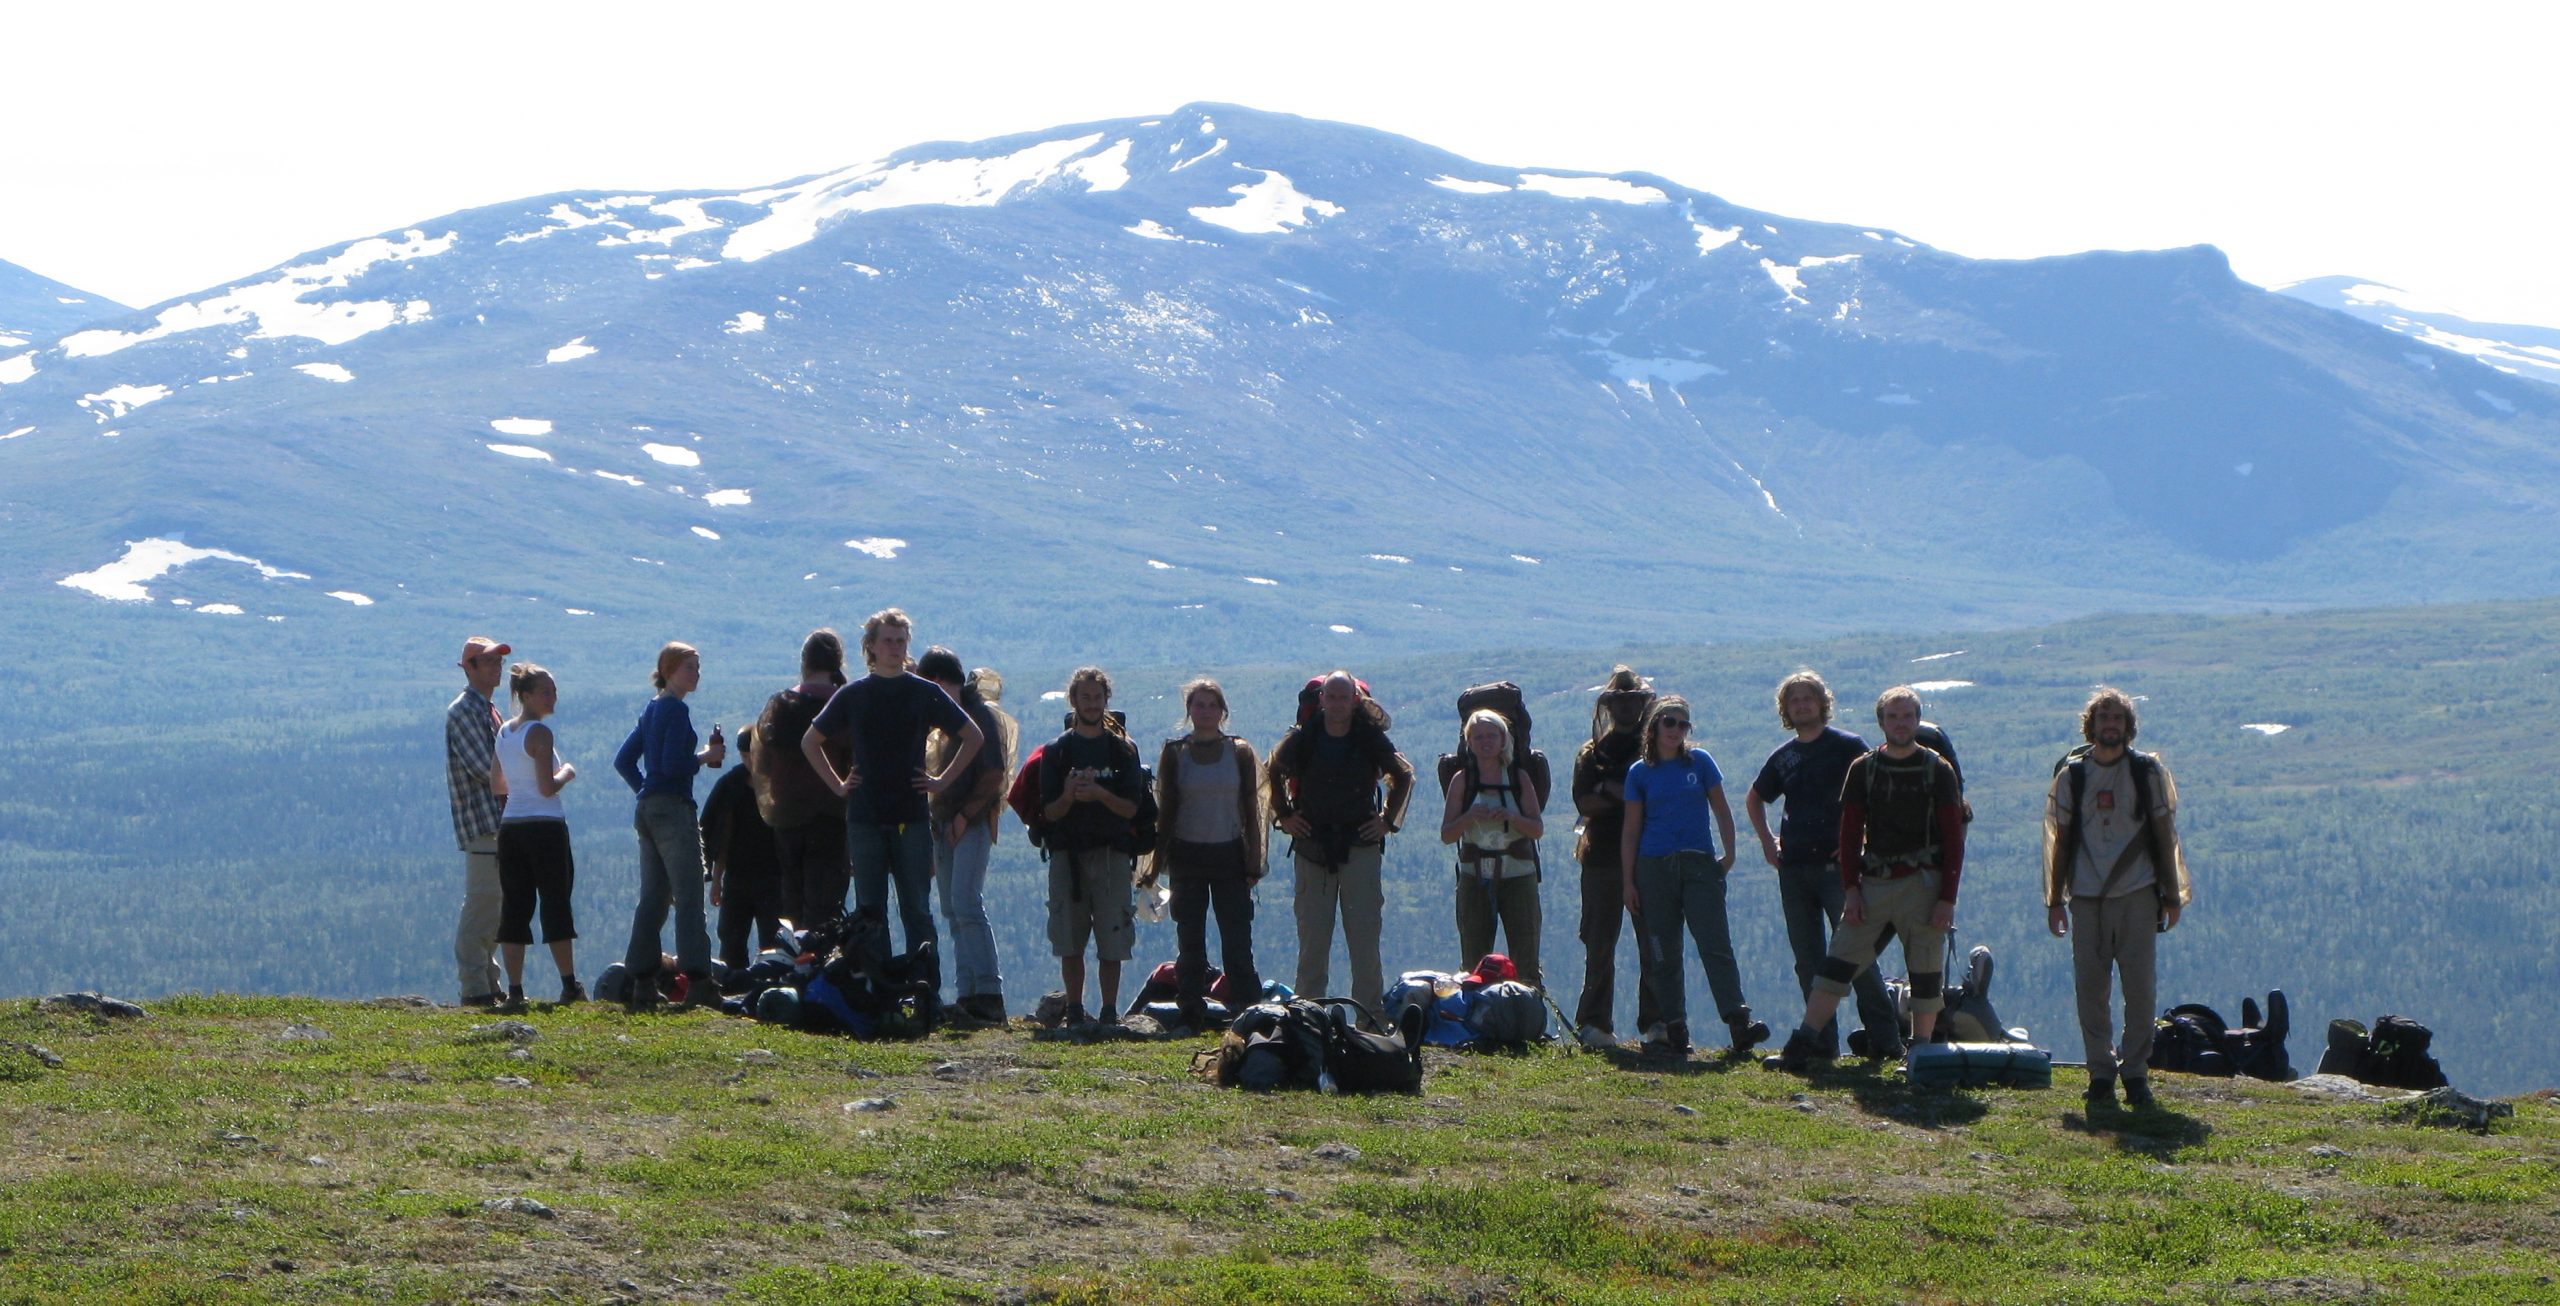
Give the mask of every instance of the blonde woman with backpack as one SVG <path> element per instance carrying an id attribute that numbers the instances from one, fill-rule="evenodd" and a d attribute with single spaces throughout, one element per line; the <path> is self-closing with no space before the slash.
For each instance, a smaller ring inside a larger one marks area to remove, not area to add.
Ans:
<path id="1" fill-rule="evenodd" d="M 1536 843 L 1543 833 L 1543 794 L 1515 758 L 1510 725 L 1499 711 L 1477 710 L 1464 723 L 1462 764 L 1447 786 L 1440 840 L 1457 846 L 1455 917 L 1464 969 L 1471 970 L 1494 948 L 1497 924 L 1521 982 L 1543 988 L 1539 962 L 1541 911 L 1538 894 L 1540 871 Z"/>

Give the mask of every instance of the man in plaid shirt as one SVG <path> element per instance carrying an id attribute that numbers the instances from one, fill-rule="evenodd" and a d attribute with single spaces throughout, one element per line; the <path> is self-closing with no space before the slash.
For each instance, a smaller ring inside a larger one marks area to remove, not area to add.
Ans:
<path id="1" fill-rule="evenodd" d="M 445 727 L 449 797 L 456 838 L 465 860 L 465 895 L 454 943 L 461 1002 L 467 1006 L 496 1006 L 503 989 L 503 975 L 493 956 L 503 900 L 497 864 L 497 838 L 503 807 L 491 787 L 496 734 L 501 720 L 492 698 L 511 647 L 483 635 L 466 640 L 459 663 L 466 675 L 467 687 L 447 708 Z"/>

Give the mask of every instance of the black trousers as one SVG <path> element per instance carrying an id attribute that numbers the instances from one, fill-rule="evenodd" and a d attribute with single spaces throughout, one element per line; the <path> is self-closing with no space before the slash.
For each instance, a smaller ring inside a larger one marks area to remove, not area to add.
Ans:
<path id="1" fill-rule="evenodd" d="M 774 830 L 780 862 L 780 893 L 796 926 L 806 929 L 842 915 L 850 880 L 844 820 L 823 816 L 806 824 Z"/>
<path id="2" fill-rule="evenodd" d="M 1221 941 L 1221 966 L 1236 1010 L 1258 1000 L 1261 987 L 1252 948 L 1253 896 L 1241 839 L 1222 844 L 1199 844 L 1169 839 L 1164 854 L 1170 876 L 1170 913 L 1177 927 L 1177 1002 L 1188 1010 L 1206 997 L 1207 922 L 1214 911 Z"/>
<path id="3" fill-rule="evenodd" d="M 1581 908 L 1580 939 L 1585 949 L 1585 976 L 1575 1018 L 1577 1027 L 1593 1026 L 1614 1032 L 1615 988 L 1618 944 L 1629 923 L 1624 901 L 1622 869 L 1614 852 L 1603 859 L 1584 859 L 1581 869 Z M 1635 1034 L 1642 1034 L 1660 1020 L 1651 994 L 1639 977 Z"/>

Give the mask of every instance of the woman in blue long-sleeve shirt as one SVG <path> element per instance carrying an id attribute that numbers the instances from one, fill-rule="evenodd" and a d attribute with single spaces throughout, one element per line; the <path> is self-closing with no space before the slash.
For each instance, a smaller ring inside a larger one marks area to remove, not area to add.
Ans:
<path id="1" fill-rule="evenodd" d="M 659 692 L 643 709 L 636 725 L 615 756 L 614 767 L 637 796 L 635 823 L 640 845 L 640 891 L 625 961 L 631 979 L 627 1005 L 636 1010 L 655 1002 L 662 958 L 661 931 L 671 907 L 675 913 L 678 968 L 687 978 L 685 1006 L 705 1005 L 716 998 L 710 979 L 710 948 L 703 903 L 704 864 L 692 784 L 699 768 L 722 766 L 726 747 L 715 724 L 710 742 L 699 747 L 684 699 L 699 686 L 700 656 L 691 645 L 670 641 L 658 655 L 653 681 Z"/>

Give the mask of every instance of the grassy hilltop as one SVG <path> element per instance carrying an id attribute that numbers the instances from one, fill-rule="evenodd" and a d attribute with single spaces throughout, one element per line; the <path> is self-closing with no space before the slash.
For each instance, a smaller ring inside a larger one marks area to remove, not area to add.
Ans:
<path id="1" fill-rule="evenodd" d="M 1810 1082 L 1708 1059 L 1674 1067 L 1558 1050 L 1514 1057 L 1433 1056 L 1423 1098 L 1352 1099 L 1214 1091 L 1183 1073 L 1196 1042 L 1075 1045 L 1005 1032 L 866 1045 L 706 1014 L 630 1017 L 606 1006 L 531 1013 L 531 1042 L 475 1041 L 486 1015 L 287 999 L 184 997 L 157 1004 L 152 1019 L 116 1023 L 15 1002 L 0 1011 L 0 1117 L 15 1142 L 0 1168 L 0 1302 L 470 1301 L 1035 1302 L 2282 1301 L 2560 1301 L 2560 1103 L 2536 1095 L 2484 1136 L 2403 1121 L 2384 1105 L 2315 1101 L 2282 1086 L 2167 1077 L 2157 1114 L 2086 1119 L 2071 1071 L 2050 1091 L 1913 1092 L 1894 1076 L 1846 1067 Z"/>

